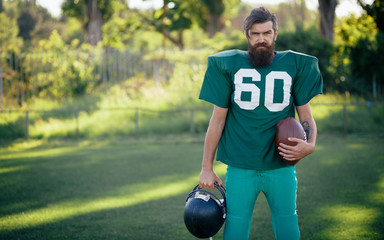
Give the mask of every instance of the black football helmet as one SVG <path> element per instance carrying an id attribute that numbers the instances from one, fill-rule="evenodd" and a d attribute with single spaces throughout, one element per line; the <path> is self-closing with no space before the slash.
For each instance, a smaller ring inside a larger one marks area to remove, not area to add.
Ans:
<path id="1" fill-rule="evenodd" d="M 216 189 L 218 189 L 222 195 L 222 199 L 220 199 L 211 192 L 204 190 L 198 185 L 190 192 L 187 198 L 185 207 L 184 212 L 184 221 L 187 228 L 191 234 L 198 238 L 209 238 L 215 235 L 221 228 L 225 221 L 226 215 L 226 207 L 225 192 L 225 188 L 216 184 L 215 185 Z"/>

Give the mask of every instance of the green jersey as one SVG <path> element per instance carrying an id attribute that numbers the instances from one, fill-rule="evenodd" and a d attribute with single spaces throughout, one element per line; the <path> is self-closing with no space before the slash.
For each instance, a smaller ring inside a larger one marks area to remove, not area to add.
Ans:
<path id="1" fill-rule="evenodd" d="M 199 98 L 222 108 L 229 108 L 225 126 L 219 144 L 217 152 L 217 160 L 234 167 L 265 170 L 279 168 L 287 166 L 279 157 L 275 150 L 275 144 L 276 124 L 282 119 L 295 116 L 295 106 L 305 105 L 316 95 L 322 93 L 322 78 L 318 66 L 318 60 L 314 57 L 290 51 L 277 52 L 271 64 L 265 68 L 255 68 L 249 63 L 247 51 L 231 50 L 218 53 L 208 57 L 208 64 Z"/>

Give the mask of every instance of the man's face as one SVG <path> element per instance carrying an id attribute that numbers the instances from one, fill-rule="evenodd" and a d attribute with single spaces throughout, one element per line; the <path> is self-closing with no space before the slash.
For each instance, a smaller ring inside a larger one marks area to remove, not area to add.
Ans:
<path id="1" fill-rule="evenodd" d="M 279 30 L 276 30 L 276 34 L 273 29 L 273 25 L 272 21 L 267 21 L 269 22 L 261 23 L 257 23 L 253 24 L 248 32 L 248 39 L 249 45 L 254 47 L 261 48 L 259 49 L 265 48 L 265 45 L 270 46 L 273 44 L 276 39 L 278 31 Z"/>
<path id="2" fill-rule="evenodd" d="M 251 29 L 247 32 L 248 43 L 248 47 L 249 59 L 251 63 L 255 68 L 262 67 L 267 67 L 272 61 L 274 56 L 275 46 L 275 42 L 277 35 L 278 31 L 274 32 L 272 20 L 264 23 L 256 23 L 252 25 Z"/>

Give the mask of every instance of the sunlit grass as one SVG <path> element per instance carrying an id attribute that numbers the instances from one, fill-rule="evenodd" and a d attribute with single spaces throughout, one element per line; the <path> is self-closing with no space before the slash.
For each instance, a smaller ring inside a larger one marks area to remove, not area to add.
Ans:
<path id="1" fill-rule="evenodd" d="M 65 137 L 70 135 L 75 136 L 76 126 L 75 118 L 65 119 L 60 119 L 52 117 L 51 117 L 46 120 L 37 120 L 34 125 L 30 128 L 30 134 L 33 138 L 34 137 L 38 136 L 38 138 L 49 138 L 53 136 Z"/>
<path id="2" fill-rule="evenodd" d="M 374 204 L 383 206 L 384 204 L 384 173 L 383 173 L 380 178 L 379 182 L 377 184 L 377 191 L 375 191 L 371 193 L 367 196 L 370 201 Z"/>
<path id="3" fill-rule="evenodd" d="M 28 167 L 26 166 L 20 166 L 16 167 L 12 167 L 4 168 L 0 168 L 0 176 L 1 178 L 1 174 L 13 172 L 22 170 Z"/>
<path id="4" fill-rule="evenodd" d="M 24 160 L 33 159 L 33 161 L 38 161 L 38 159 L 36 158 L 43 157 L 52 157 L 61 155 L 70 152 L 72 152 L 80 149 L 76 146 L 67 146 L 65 147 L 54 148 L 48 149 L 42 149 L 26 151 L 20 151 L 7 153 L 7 152 L 0 155 L 0 161 L 3 159 L 9 160 L 10 159 L 18 159 L 23 158 Z"/>
<path id="5" fill-rule="evenodd" d="M 373 222 L 378 221 L 378 217 L 381 215 L 378 209 L 366 207 L 359 206 L 337 205 L 325 207 L 317 212 L 318 215 L 324 216 L 332 223 L 331 227 L 323 231 L 321 234 L 325 239 L 355 240 L 368 239 L 367 237 L 375 234 L 370 227 Z"/>
<path id="6" fill-rule="evenodd" d="M 162 184 L 160 185 L 155 185 L 151 182 L 128 186 L 131 188 L 137 188 L 136 192 L 132 194 L 130 193 L 122 196 L 110 197 L 106 197 L 92 200 L 76 199 L 70 201 L 53 204 L 41 209 L 23 212 L 21 213 L 10 215 L 0 218 L 0 231 L 9 231 L 17 229 L 32 227 L 43 224 L 55 222 L 68 218 L 99 211 L 131 206 L 149 201 L 154 201 L 163 198 L 172 197 L 187 192 L 191 186 L 191 182 L 196 181 L 196 176 L 191 176 L 193 177 L 186 178 L 179 182 L 174 183 L 160 182 L 155 179 L 154 182 Z"/>
<path id="7" fill-rule="evenodd" d="M 198 181 L 197 174 L 183 178 L 181 181 L 174 180 L 178 177 L 167 176 L 166 178 L 162 177 L 138 184 L 124 186 L 120 189 L 112 196 L 89 200 L 87 199 L 75 199 L 68 201 L 56 203 L 43 208 L 5 216 L 0 218 L 0 231 L 10 231 L 24 228 L 28 228 L 44 224 L 51 223 L 73 217 L 100 211 L 132 206 L 150 201 L 155 201 L 160 199 L 173 197 L 187 192 L 191 190 L 191 183 Z M 225 171 L 224 165 L 218 165 L 214 168 L 217 174 L 223 175 Z"/>

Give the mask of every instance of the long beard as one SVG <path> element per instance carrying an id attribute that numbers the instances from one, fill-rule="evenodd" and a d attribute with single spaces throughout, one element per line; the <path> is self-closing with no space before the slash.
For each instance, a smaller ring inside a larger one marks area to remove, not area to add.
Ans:
<path id="1" fill-rule="evenodd" d="M 248 44 L 248 57 L 251 64 L 256 68 L 264 68 L 270 65 L 275 55 L 275 42 L 273 41 L 271 45 L 269 45 L 265 43 L 256 44 L 252 46 L 252 45 Z M 257 48 L 260 46 L 264 46 L 266 48 Z"/>

